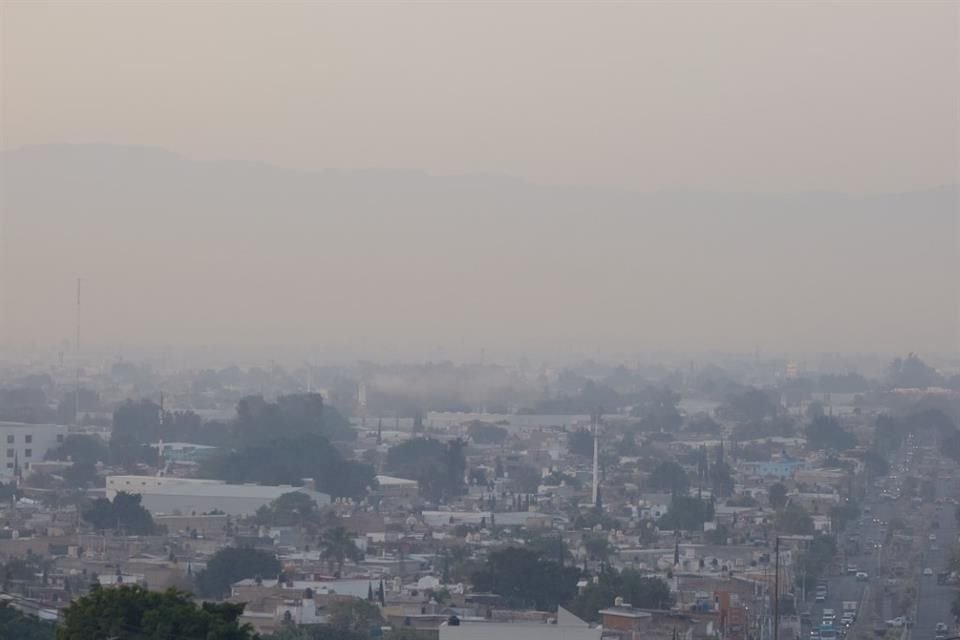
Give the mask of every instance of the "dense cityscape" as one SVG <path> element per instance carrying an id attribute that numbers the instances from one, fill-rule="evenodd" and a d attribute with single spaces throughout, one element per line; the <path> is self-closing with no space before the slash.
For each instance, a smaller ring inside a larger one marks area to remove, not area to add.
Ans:
<path id="1" fill-rule="evenodd" d="M 223 368 L 160 373 L 149 363 L 86 364 L 78 371 L 37 363 L 6 367 L 0 379 L 0 439 L 6 440 L 1 539 L 4 637 L 54 638 L 87 638 L 91 628 L 113 635 L 135 624 L 147 638 L 185 637 L 202 627 L 205 638 L 322 639 L 401 638 L 791 638 L 945 638 L 955 633 L 960 606 L 960 374 L 949 359 L 937 369 L 910 353 L 867 375 L 844 370 L 854 359 L 822 358 L 820 371 L 776 356 L 728 356 L 683 363 L 678 357 L 618 364 L 588 361 L 555 369 L 453 364 Z M 147 613 L 154 607 L 185 612 L 162 622 Z M 417 380 L 404 390 L 396 380 Z"/>

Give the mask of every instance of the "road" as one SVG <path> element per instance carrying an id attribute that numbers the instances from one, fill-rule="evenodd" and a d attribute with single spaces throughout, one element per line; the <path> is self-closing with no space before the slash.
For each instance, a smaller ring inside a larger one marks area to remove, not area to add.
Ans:
<path id="1" fill-rule="evenodd" d="M 951 550 L 958 542 L 960 531 L 954 511 L 956 507 L 950 504 L 934 506 L 932 513 L 927 512 L 930 521 L 925 522 L 928 539 L 924 541 L 924 549 L 921 562 L 923 566 L 915 568 L 919 573 L 916 618 L 911 640 L 934 640 L 935 626 L 938 622 L 944 622 L 957 635 L 953 625 L 953 616 L 950 610 L 952 601 L 957 593 L 957 588 L 937 584 L 936 573 L 944 570 Z M 935 481 L 938 497 L 960 497 L 960 470 L 955 462 L 941 459 L 938 454 L 932 452 L 927 462 L 928 466 L 937 465 L 937 476 Z M 922 576 L 922 570 L 928 567 L 933 570 L 934 576 Z M 931 533 L 937 537 L 935 541 L 928 540 Z M 934 521 L 939 522 L 939 527 L 932 526 Z"/>
<path id="2" fill-rule="evenodd" d="M 942 622 L 948 625 L 951 636 L 960 634 L 950 609 L 958 591 L 955 586 L 938 585 L 936 574 L 944 570 L 951 550 L 960 543 L 960 527 L 955 516 L 956 507 L 943 499 L 960 498 L 960 465 L 940 455 L 937 435 L 931 430 L 926 430 L 910 441 L 891 460 L 891 477 L 870 484 L 863 501 L 863 516 L 838 537 L 840 564 L 828 580 L 827 602 L 816 604 L 808 593 L 808 604 L 800 603 L 800 609 L 810 607 L 813 625 L 819 625 L 824 608 L 833 608 L 840 617 L 843 601 L 858 601 L 858 618 L 855 630 L 857 637 L 867 637 L 877 625 L 897 616 L 908 616 L 914 620 L 912 628 L 903 636 L 903 640 L 935 640 L 935 625 Z M 914 501 L 908 495 L 896 499 L 882 496 L 882 491 L 900 489 L 908 476 L 933 479 L 939 504 Z M 910 534 L 891 538 L 888 525 L 895 520 L 903 521 Z M 845 571 L 849 564 L 869 574 L 869 581 L 861 582 Z M 852 536 L 860 541 L 860 552 L 848 555 L 845 551 L 846 543 Z M 894 577 L 896 567 L 903 568 L 903 575 Z M 915 599 L 907 595 L 916 588 Z M 933 575 L 922 575 L 927 567 Z"/>

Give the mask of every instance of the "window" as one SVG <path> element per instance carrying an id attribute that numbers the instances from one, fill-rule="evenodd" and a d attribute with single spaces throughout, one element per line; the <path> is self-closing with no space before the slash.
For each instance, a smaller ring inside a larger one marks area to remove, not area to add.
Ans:
<path id="1" fill-rule="evenodd" d="M 32 457 L 32 449 L 28 448 L 24 451 L 25 458 L 28 458 Z"/>
<path id="2" fill-rule="evenodd" d="M 26 436 L 25 434 L 25 443 L 27 444 L 31 444 L 32 442 L 32 436 L 31 434 L 27 434 Z"/>
<path id="3" fill-rule="evenodd" d="M 63 443 L 64 441 L 64 435 L 62 434 L 57 434 L 56 439 L 57 443 Z"/>
<path id="4" fill-rule="evenodd" d="M 10 458 L 11 458 L 15 456 L 15 450 L 11 448 L 8 448 L 7 451 L 7 457 Z"/>
<path id="5" fill-rule="evenodd" d="M 7 436 L 7 443 L 10 444 L 14 443 L 15 441 L 15 436 L 11 434 Z"/>

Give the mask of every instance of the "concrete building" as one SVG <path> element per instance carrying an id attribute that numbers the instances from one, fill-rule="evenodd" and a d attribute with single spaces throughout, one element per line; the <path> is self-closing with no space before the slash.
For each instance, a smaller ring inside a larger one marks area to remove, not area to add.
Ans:
<path id="1" fill-rule="evenodd" d="M 106 497 L 112 500 L 119 491 L 142 495 L 142 505 L 154 514 L 181 515 L 199 515 L 216 511 L 233 516 L 249 516 L 255 514 L 257 509 L 290 492 L 307 493 L 320 507 L 330 503 L 330 496 L 306 488 L 287 485 L 269 486 L 246 484 L 227 484 L 221 481 L 157 476 L 108 476 L 106 483 Z"/>
<path id="2" fill-rule="evenodd" d="M 747 475 L 780 478 L 793 478 L 798 471 L 803 471 L 809 469 L 810 465 L 807 461 L 803 460 L 786 457 L 782 457 L 777 459 L 766 461 L 744 461 L 739 463 L 740 470 Z"/>
<path id="3" fill-rule="evenodd" d="M 56 448 L 65 440 L 68 428 L 63 425 L 41 424 L 29 424 L 6 422 L 0 422 L 0 452 L 2 456 L 0 463 L 0 476 L 8 480 L 13 478 L 15 474 L 15 469 L 18 465 L 23 474 L 26 475 L 34 462 L 42 461 L 48 450 Z"/>
<path id="4" fill-rule="evenodd" d="M 378 488 L 375 492 L 375 496 L 379 497 L 383 506 L 399 506 L 412 505 L 416 503 L 419 497 L 418 481 L 383 475 L 376 476 Z"/>
<path id="5" fill-rule="evenodd" d="M 546 623 L 540 622 L 500 622 L 479 618 L 450 619 L 439 627 L 439 640 L 488 640 L 492 638 L 500 638 L 514 640 L 600 640 L 603 631 L 599 627 L 593 628 L 587 623 L 561 607 L 556 618 Z"/>
<path id="6" fill-rule="evenodd" d="M 652 623 L 652 614 L 633 607 L 624 603 L 618 597 L 618 601 L 614 606 L 599 611 L 604 630 L 616 632 L 623 640 L 638 640 L 648 631 Z"/>

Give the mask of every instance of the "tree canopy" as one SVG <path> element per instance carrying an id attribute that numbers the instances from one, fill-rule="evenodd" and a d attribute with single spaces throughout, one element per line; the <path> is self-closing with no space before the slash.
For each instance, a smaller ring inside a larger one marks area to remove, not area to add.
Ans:
<path id="1" fill-rule="evenodd" d="M 711 503 L 694 496 L 687 496 L 675 495 L 666 513 L 659 519 L 658 526 L 662 529 L 673 530 L 702 531 L 704 523 L 712 520 L 714 516 L 714 511 Z"/>
<path id="2" fill-rule="evenodd" d="M 64 440 L 57 448 L 48 450 L 45 458 L 49 460 L 70 460 L 75 463 L 86 464 L 95 464 L 99 462 L 109 462 L 110 449 L 103 439 L 95 435 L 75 434 L 68 434 Z"/>
<path id="3" fill-rule="evenodd" d="M 322 435 L 331 441 L 352 440 L 357 436 L 348 421 L 332 407 L 325 405 L 322 396 L 317 393 L 302 393 L 281 396 L 274 402 L 267 401 L 261 396 L 248 396 L 241 399 L 237 406 L 237 415 L 235 421 L 235 435 L 240 444 L 246 445 L 271 441 L 280 438 L 296 439 L 303 436 Z"/>
<path id="4" fill-rule="evenodd" d="M 34 617 L 25 615 L 11 607 L 0 605 L 0 638 L 15 640 L 55 640 L 55 626 L 49 622 L 41 621 Z"/>
<path id="5" fill-rule="evenodd" d="M 204 603 L 199 607 L 192 601 L 188 593 L 172 590 L 161 593 L 148 591 L 138 586 L 129 586 L 105 588 L 95 585 L 88 594 L 75 600 L 63 611 L 62 620 L 56 631 L 56 640 L 85 640 L 100 639 L 133 640 L 253 640 L 257 637 L 249 625 L 240 625 L 238 619 L 244 609 L 242 604 L 225 603 L 221 604 Z"/>
<path id="6" fill-rule="evenodd" d="M 786 505 L 787 499 L 787 489 L 785 485 L 779 482 L 778 482 L 771 485 L 768 490 L 768 498 L 770 506 L 775 509 L 781 509 Z"/>
<path id="7" fill-rule="evenodd" d="M 815 530 L 813 520 L 807 511 L 801 506 L 792 502 L 778 512 L 776 519 L 776 526 L 778 531 L 785 534 L 800 535 L 808 535 L 813 534 Z"/>
<path id="8" fill-rule="evenodd" d="M 486 422 L 478 421 L 473 421 L 468 428 L 468 434 L 470 438 L 475 444 L 482 445 L 488 445 L 499 444 L 505 441 L 509 435 L 508 430 L 500 426 Z"/>
<path id="9" fill-rule="evenodd" d="M 663 461 L 656 466 L 647 479 L 646 486 L 652 489 L 669 491 L 675 494 L 680 495 L 685 494 L 689 488 L 689 479 L 685 470 L 677 462 L 671 461 Z"/>
<path id="10" fill-rule="evenodd" d="M 593 434 L 588 429 L 577 429 L 567 434 L 568 448 L 571 454 L 577 455 L 589 458 L 593 456 L 594 440 Z"/>
<path id="11" fill-rule="evenodd" d="M 275 579 L 281 571 L 281 564 L 274 554 L 262 550 L 249 548 L 225 547 L 211 556 L 205 569 L 197 575 L 196 584 L 199 594 L 204 597 L 221 598 L 229 594 L 231 585 L 243 579 L 259 577 L 266 579 Z"/>
<path id="12" fill-rule="evenodd" d="M 934 369 L 930 367 L 914 353 L 910 353 L 904 358 L 897 358 L 891 363 L 889 371 L 890 385 L 895 388 L 924 388 L 935 386 L 941 382 L 941 377 Z"/>
<path id="13" fill-rule="evenodd" d="M 587 585 L 574 599 L 570 608 L 573 613 L 588 622 L 597 622 L 599 618 L 599 610 L 610 607 L 616 597 L 621 597 L 632 606 L 641 608 L 662 609 L 669 608 L 672 603 L 672 597 L 669 587 L 665 581 L 656 577 L 646 577 L 633 569 L 626 569 L 621 572 L 605 571 L 598 576 L 598 580 Z"/>
<path id="14" fill-rule="evenodd" d="M 302 525 L 317 516 L 318 510 L 317 503 L 308 495 L 299 491 L 292 491 L 282 495 L 270 503 L 259 508 L 256 513 L 256 520 L 260 523 L 275 526 L 287 526 Z"/>
<path id="15" fill-rule="evenodd" d="M 149 535 L 159 532 L 150 513 L 141 504 L 142 496 L 138 494 L 130 494 L 123 492 L 118 492 L 112 502 L 105 498 L 99 498 L 93 501 L 81 514 L 84 520 L 88 522 L 93 528 L 99 531 L 108 530 L 120 530 L 130 535 Z"/>
<path id="16" fill-rule="evenodd" d="M 491 552 L 482 569 L 473 574 L 472 581 L 476 592 L 492 592 L 506 598 L 516 607 L 531 606 L 542 611 L 555 611 L 557 606 L 571 601 L 576 594 L 580 572 L 576 567 L 563 566 L 547 559 L 537 551 L 516 547 L 509 547 Z"/>
<path id="17" fill-rule="evenodd" d="M 205 460 L 202 469 L 206 475 L 234 483 L 253 482 L 274 485 L 282 484 L 301 485 L 303 478 L 313 478 L 318 491 L 327 493 L 334 497 L 360 498 L 366 494 L 367 489 L 375 484 L 373 468 L 367 464 L 347 459 L 323 436 L 314 434 L 247 445 L 237 451 Z"/>
<path id="18" fill-rule="evenodd" d="M 806 429 L 807 446 L 813 449 L 823 449 L 846 450 L 853 448 L 857 443 L 856 438 L 842 427 L 837 419 L 829 416 L 821 416 L 814 419 Z"/>
<path id="19" fill-rule="evenodd" d="M 417 480 L 422 497 L 432 502 L 439 502 L 446 499 L 462 495 L 465 490 L 464 480 L 466 464 L 463 443 L 460 439 L 445 443 L 431 438 L 416 438 L 393 447 L 388 451 L 385 464 L 386 472 L 408 479 Z"/>
<path id="20" fill-rule="evenodd" d="M 735 420 L 741 422 L 761 422 L 767 419 L 776 417 L 779 413 L 780 407 L 779 403 L 773 394 L 751 387 L 741 392 L 730 394 L 722 404 L 716 410 L 718 417 Z"/>

